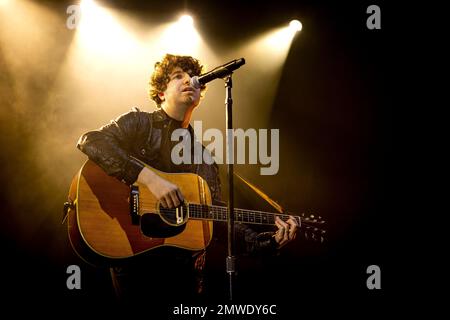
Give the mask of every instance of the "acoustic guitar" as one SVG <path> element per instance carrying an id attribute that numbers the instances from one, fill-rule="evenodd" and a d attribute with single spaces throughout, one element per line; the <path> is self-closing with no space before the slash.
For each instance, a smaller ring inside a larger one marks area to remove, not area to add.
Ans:
<path id="1" fill-rule="evenodd" d="M 165 173 L 148 166 L 147 167 L 165 179 L 177 185 L 186 199 L 179 207 L 170 209 L 162 207 L 146 186 L 136 183 L 130 187 L 105 173 L 101 168 L 89 159 L 74 177 L 71 184 L 68 199 L 68 231 L 70 243 L 77 254 L 87 262 L 97 264 L 108 264 L 133 257 L 163 246 L 170 246 L 195 251 L 205 249 L 212 239 L 213 229 L 213 221 L 227 221 L 228 207 L 212 205 L 211 194 L 206 181 L 198 175 L 191 173 Z M 241 209 L 236 208 L 234 213 L 235 223 L 266 225 L 275 225 L 275 217 L 278 216 L 286 222 L 291 215 Z M 324 222 L 320 217 L 308 216 L 295 216 L 300 227 L 300 232 L 307 238 L 322 241 L 325 231 L 320 227 Z"/>

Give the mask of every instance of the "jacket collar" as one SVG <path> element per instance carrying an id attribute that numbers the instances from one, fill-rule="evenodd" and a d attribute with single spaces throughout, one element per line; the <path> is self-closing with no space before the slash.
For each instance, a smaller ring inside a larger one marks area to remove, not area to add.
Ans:
<path id="1" fill-rule="evenodd" d="M 153 121 L 167 121 L 171 119 L 162 108 L 160 108 L 155 111 L 154 110 L 153 117 Z"/>
<path id="2" fill-rule="evenodd" d="M 153 116 L 153 121 L 160 122 L 167 122 L 171 121 L 181 128 L 181 123 L 183 122 L 172 118 L 161 108 L 157 109 L 159 110 L 154 111 Z M 193 133 L 193 129 L 190 123 L 187 129 L 192 133 Z"/>

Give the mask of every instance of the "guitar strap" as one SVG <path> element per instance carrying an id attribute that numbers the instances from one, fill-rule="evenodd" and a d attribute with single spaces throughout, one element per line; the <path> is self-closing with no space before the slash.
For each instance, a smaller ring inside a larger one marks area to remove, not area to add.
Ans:
<path id="1" fill-rule="evenodd" d="M 281 205 L 272 199 L 265 193 L 260 189 L 254 185 L 238 174 L 234 172 L 234 175 L 240 179 L 241 180 L 263 199 L 267 202 L 273 207 L 280 213 L 284 213 L 285 212 Z"/>

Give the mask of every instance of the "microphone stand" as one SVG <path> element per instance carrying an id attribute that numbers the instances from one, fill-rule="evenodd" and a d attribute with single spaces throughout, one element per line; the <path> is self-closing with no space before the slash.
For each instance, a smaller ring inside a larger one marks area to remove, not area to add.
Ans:
<path id="1" fill-rule="evenodd" d="M 236 272 L 235 240 L 234 223 L 235 219 L 234 210 L 234 191 L 233 180 L 234 146 L 232 116 L 232 103 L 233 105 L 232 96 L 232 72 L 226 77 L 224 78 L 225 82 L 226 94 L 225 102 L 226 108 L 227 152 L 227 162 L 228 188 L 229 192 L 228 197 L 228 212 L 227 219 L 228 241 L 228 255 L 226 259 L 226 271 L 229 276 L 229 297 L 230 301 L 233 300 L 234 283 Z"/>

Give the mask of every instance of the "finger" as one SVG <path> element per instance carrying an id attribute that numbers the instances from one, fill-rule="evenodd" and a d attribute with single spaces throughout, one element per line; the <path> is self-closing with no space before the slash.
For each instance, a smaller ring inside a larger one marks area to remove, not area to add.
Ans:
<path id="1" fill-rule="evenodd" d="M 295 219 L 294 219 L 298 227 L 301 227 L 302 221 L 303 220 L 299 217 L 295 217 Z"/>
<path id="2" fill-rule="evenodd" d="M 176 191 L 174 190 L 175 191 L 171 191 L 169 194 L 170 197 L 174 206 L 174 207 L 178 207 L 180 204 L 180 200 L 178 198 Z"/>
<path id="3" fill-rule="evenodd" d="M 288 223 L 298 226 L 299 226 L 298 220 L 293 216 L 290 216 L 289 220 L 288 218 Z"/>
<path id="4" fill-rule="evenodd" d="M 275 234 L 275 241 L 279 246 L 282 240 L 282 238 L 277 234 Z"/>
<path id="5" fill-rule="evenodd" d="M 174 206 L 174 205 L 171 198 L 170 194 L 166 194 L 164 197 L 165 200 L 167 204 L 167 208 L 173 208 Z"/>
<path id="6" fill-rule="evenodd" d="M 283 239 L 286 243 L 287 242 L 290 240 L 290 234 L 289 229 L 285 229 L 285 231 Z"/>
<path id="7" fill-rule="evenodd" d="M 291 240 L 295 239 L 296 235 L 296 231 L 292 231 L 294 232 L 289 232 L 289 236 L 288 234 L 289 240 Z"/>
<path id="8" fill-rule="evenodd" d="M 179 189 L 176 189 L 177 197 L 179 198 L 180 202 L 184 202 L 184 197 Z"/>
<path id="9" fill-rule="evenodd" d="M 279 221 L 275 220 L 275 223 L 278 228 L 276 235 L 277 234 L 278 237 L 279 236 L 280 239 L 283 238 L 285 233 L 286 233 L 286 229 Z"/>
<path id="10" fill-rule="evenodd" d="M 280 220 L 277 216 L 275 220 L 275 224 L 279 229 L 283 228 L 283 225 L 281 220 Z"/>
<path id="11" fill-rule="evenodd" d="M 282 219 L 277 216 L 275 221 L 278 221 L 284 228 L 288 228 L 288 224 L 282 220 Z"/>
<path id="12" fill-rule="evenodd" d="M 290 225 L 282 220 L 282 219 L 279 218 L 279 220 L 284 232 L 283 237 L 286 238 L 287 238 L 289 231 L 289 227 Z"/>
<path id="13" fill-rule="evenodd" d="M 286 232 L 285 233 L 284 229 L 279 229 L 276 233 L 275 235 L 279 241 L 280 240 L 283 239 Z"/>
<path id="14" fill-rule="evenodd" d="M 295 233 L 298 227 L 298 225 L 296 221 L 291 218 L 287 221 L 290 226 L 289 230 L 290 232 L 291 233 Z"/>
<path id="15" fill-rule="evenodd" d="M 281 229 L 279 229 L 275 232 L 274 236 L 275 240 L 279 245 L 282 240 L 284 236 L 283 230 L 282 232 Z"/>
<path id="16" fill-rule="evenodd" d="M 168 208 L 166 201 L 164 198 L 161 198 L 159 201 L 161 206 L 165 208 Z"/>

